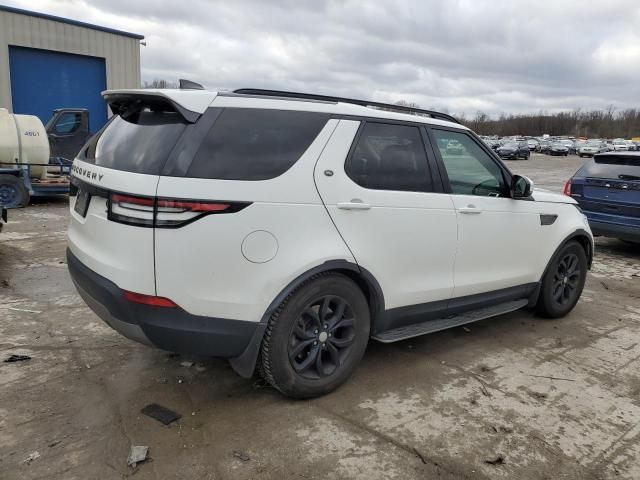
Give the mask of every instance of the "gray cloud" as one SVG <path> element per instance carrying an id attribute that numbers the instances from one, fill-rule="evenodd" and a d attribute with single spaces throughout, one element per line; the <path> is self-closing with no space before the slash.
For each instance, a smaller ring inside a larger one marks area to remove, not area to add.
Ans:
<path id="1" fill-rule="evenodd" d="M 196 1 L 107 0 L 43 0 L 37 7 L 41 11 L 145 34 L 148 46 L 142 48 L 143 80 L 189 78 L 212 88 L 264 87 L 368 98 L 380 101 L 409 100 L 421 105 L 471 115 L 479 109 L 491 114 L 579 108 L 636 107 L 640 104 L 640 6 L 636 0 L 610 0 L 606 2 L 559 0 L 549 3 L 509 0 L 402 0 L 393 2 L 276 0 Z M 25 0 L 10 2 L 22 8 L 34 8 Z"/>

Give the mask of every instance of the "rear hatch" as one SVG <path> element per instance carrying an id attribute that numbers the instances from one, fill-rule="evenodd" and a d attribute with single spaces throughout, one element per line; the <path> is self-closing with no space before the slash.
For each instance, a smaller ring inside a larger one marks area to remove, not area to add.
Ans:
<path id="1" fill-rule="evenodd" d="M 155 295 L 154 248 L 154 216 L 159 175 L 177 142 L 197 116 L 194 112 L 186 112 L 163 96 L 135 93 L 105 96 L 115 114 L 109 121 L 83 148 L 73 163 L 70 205 L 71 220 L 68 232 L 69 247 L 72 253 L 91 270 L 113 282 L 121 288 L 142 294 Z"/>
<path id="2" fill-rule="evenodd" d="M 598 155 L 592 160 L 586 162 L 576 175 L 571 190 L 572 195 L 586 212 L 589 217 L 595 214 L 610 215 L 640 219 L 640 155 L 630 153 L 626 154 L 608 154 Z"/>

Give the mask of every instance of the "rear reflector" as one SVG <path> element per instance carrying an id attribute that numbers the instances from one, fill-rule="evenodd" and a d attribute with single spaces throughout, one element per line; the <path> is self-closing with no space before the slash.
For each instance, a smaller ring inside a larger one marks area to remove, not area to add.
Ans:
<path id="1" fill-rule="evenodd" d="M 174 308 L 178 306 L 175 303 L 169 299 L 162 297 L 155 296 L 142 294 L 129 291 L 123 290 L 125 298 L 131 302 L 136 303 L 157 307 Z"/>
<path id="2" fill-rule="evenodd" d="M 572 184 L 571 179 L 568 179 L 564 185 L 563 192 L 564 195 L 571 196 L 571 188 Z"/>

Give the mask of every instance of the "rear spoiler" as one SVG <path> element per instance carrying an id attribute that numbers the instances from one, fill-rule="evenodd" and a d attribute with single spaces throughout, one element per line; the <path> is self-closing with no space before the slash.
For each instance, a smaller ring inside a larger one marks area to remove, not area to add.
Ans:
<path id="1" fill-rule="evenodd" d="M 178 113 L 187 123 L 195 123 L 202 114 L 188 109 L 170 96 L 158 91 L 130 90 L 114 90 L 102 92 L 102 95 L 114 114 L 122 114 L 131 109 L 131 108 L 149 106 L 155 110 L 159 110 Z"/>

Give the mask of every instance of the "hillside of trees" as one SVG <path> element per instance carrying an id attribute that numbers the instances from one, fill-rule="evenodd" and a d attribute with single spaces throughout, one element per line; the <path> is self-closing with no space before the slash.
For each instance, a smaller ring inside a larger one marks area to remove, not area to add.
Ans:
<path id="1" fill-rule="evenodd" d="M 598 110 L 584 111 L 578 110 L 553 114 L 542 112 L 536 114 L 508 115 L 501 115 L 497 120 L 479 111 L 471 120 L 463 116 L 458 118 L 461 122 L 479 134 L 505 136 L 516 135 L 539 136 L 544 134 L 594 138 L 629 138 L 640 136 L 640 109 L 630 109 L 617 111 L 611 107 L 605 110 Z"/>

